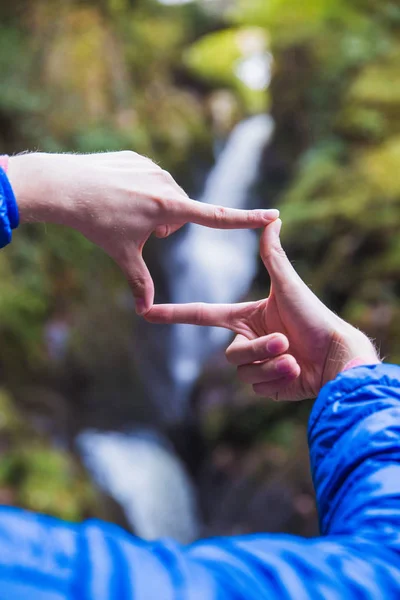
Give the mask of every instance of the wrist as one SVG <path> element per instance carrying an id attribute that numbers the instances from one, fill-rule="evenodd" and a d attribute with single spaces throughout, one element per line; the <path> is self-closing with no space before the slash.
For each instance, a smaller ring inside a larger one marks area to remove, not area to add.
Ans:
<path id="1" fill-rule="evenodd" d="M 332 380 L 345 369 L 358 364 L 363 364 L 367 365 L 378 364 L 381 362 L 378 352 L 374 345 L 364 333 L 348 324 L 343 322 L 335 333 L 332 340 L 330 352 L 326 362 L 323 377 L 323 385 Z"/>
<path id="2" fill-rule="evenodd" d="M 57 155 L 41 153 L 29 153 L 8 158 L 8 177 L 14 192 L 19 209 L 21 222 L 42 222 L 66 224 L 71 220 L 73 211 L 73 202 L 67 195 L 63 194 L 59 173 L 58 161 L 54 160 Z"/>
<path id="3" fill-rule="evenodd" d="M 361 357 L 356 357 L 351 360 L 346 364 L 342 370 L 343 371 L 349 370 L 356 367 L 366 365 L 367 363 L 365 359 Z"/>

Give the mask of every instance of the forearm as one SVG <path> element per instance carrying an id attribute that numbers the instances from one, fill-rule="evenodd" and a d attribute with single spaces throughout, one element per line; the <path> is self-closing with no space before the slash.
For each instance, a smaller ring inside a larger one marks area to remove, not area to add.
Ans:
<path id="1" fill-rule="evenodd" d="M 146 543 L 112 525 L 93 522 L 76 526 L 6 508 L 0 509 L 0 588 L 9 592 L 7 597 L 15 597 L 23 575 L 24 591 L 30 595 L 45 591 L 65 600 L 70 600 L 83 591 L 86 600 L 119 598 L 123 600 L 134 597 L 140 600 L 149 598 L 235 600 L 328 598 L 332 600 L 385 599 L 400 597 L 400 507 L 400 368 L 384 366 L 354 368 L 325 387 L 315 405 L 310 422 L 311 458 L 324 538 L 307 540 L 285 535 L 261 535 L 209 540 L 185 547 L 167 541 Z"/>
<path id="2" fill-rule="evenodd" d="M 79 212 L 83 210 L 79 205 L 79 195 L 77 187 L 80 174 L 76 172 L 76 165 L 72 164 L 68 170 L 68 155 L 63 155 L 60 162 L 60 155 L 37 153 L 31 153 L 10 157 L 8 163 L 8 177 L 16 197 L 19 210 L 21 223 L 33 222 L 56 223 L 74 226 Z"/>
<path id="3" fill-rule="evenodd" d="M 334 315 L 334 324 L 335 333 L 332 339 L 330 351 L 323 370 L 322 386 L 332 381 L 341 373 L 346 370 L 355 366 L 380 364 L 380 360 L 378 351 L 370 339 L 362 332 L 340 318 Z"/>

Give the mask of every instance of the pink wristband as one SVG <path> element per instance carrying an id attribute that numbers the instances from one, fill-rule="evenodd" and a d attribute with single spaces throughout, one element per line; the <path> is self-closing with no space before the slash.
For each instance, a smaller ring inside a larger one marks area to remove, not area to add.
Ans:
<path id="1" fill-rule="evenodd" d="M 0 167 L 5 171 L 3 172 L 7 173 L 8 166 L 8 162 L 9 158 L 8 155 L 1 155 L 0 158 Z"/>
<path id="2" fill-rule="evenodd" d="M 355 367 L 364 365 L 368 364 L 364 359 L 360 357 L 356 357 L 350 361 L 344 366 L 343 371 L 345 371 Z"/>

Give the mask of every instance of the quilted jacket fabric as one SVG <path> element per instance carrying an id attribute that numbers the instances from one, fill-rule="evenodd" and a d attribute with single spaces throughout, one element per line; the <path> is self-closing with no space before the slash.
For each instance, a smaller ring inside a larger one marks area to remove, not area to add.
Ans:
<path id="1" fill-rule="evenodd" d="M 206 540 L 184 547 L 167 540 L 149 543 L 137 539 L 117 527 L 97 521 L 89 521 L 80 525 L 70 525 L 48 517 L 31 514 L 15 508 L 0 507 L 0 600 L 7 600 L 256 600 L 301 600 L 400 599 L 400 367 L 388 365 L 358 367 L 341 374 L 323 389 L 313 408 L 309 425 L 309 446 L 320 520 L 321 538 L 302 539 L 287 535 L 257 535 Z"/>

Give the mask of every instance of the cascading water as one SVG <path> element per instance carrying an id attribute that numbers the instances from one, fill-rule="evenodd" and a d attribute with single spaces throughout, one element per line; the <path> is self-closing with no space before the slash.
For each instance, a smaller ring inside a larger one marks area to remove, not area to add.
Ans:
<path id="1" fill-rule="evenodd" d="M 130 433 L 101 433 L 86 431 L 77 439 L 84 461 L 99 485 L 120 503 L 135 532 L 147 539 L 163 536 L 170 536 L 182 542 L 189 542 L 198 535 L 197 513 L 192 485 L 181 462 L 159 433 L 134 431 Z M 216 303 L 238 302 L 248 291 L 256 273 L 257 236 L 252 230 L 223 231 L 204 228 L 192 225 L 184 233 L 169 241 L 161 258 L 161 264 L 168 286 L 167 302 L 182 303 L 197 301 Z M 188 414 L 190 395 L 206 361 L 227 344 L 230 334 L 222 329 L 187 326 L 159 327 L 142 322 L 140 326 L 140 345 L 139 366 L 149 398 L 156 408 L 160 421 L 169 426 L 183 423 Z M 206 203 L 223 205 L 235 208 L 254 208 L 251 191 L 256 183 L 262 151 L 271 139 L 273 128 L 272 119 L 265 114 L 243 121 L 235 128 L 208 179 L 201 200 Z"/>
<path id="2" fill-rule="evenodd" d="M 169 291 L 166 301 L 172 303 L 202 302 L 213 303 L 227 303 L 236 302 L 243 298 L 248 291 L 256 273 L 257 237 L 254 231 L 247 230 L 225 231 L 190 225 L 185 232 L 162 253 L 161 261 Z M 206 361 L 226 344 L 230 336 L 229 332 L 216 328 L 203 328 L 185 325 L 155 328 L 146 324 L 141 330 L 140 367 L 146 375 L 145 383 L 149 397 L 157 403 L 157 409 L 167 424 L 180 423 L 187 415 L 190 393 Z M 273 131 L 273 120 L 267 115 L 258 115 L 240 123 L 233 131 L 213 170 L 209 175 L 201 201 L 240 209 L 256 207 L 252 191 L 257 182 L 262 151 L 271 139 Z M 163 363 L 162 371 L 152 359 L 156 350 Z"/>
<path id="3" fill-rule="evenodd" d="M 183 544 L 194 540 L 198 533 L 198 519 L 194 489 L 181 462 L 176 456 L 168 443 L 156 432 L 149 430 L 136 430 L 129 433 L 117 432 L 100 432 L 88 430 L 78 437 L 78 446 L 86 466 L 93 475 L 98 486 L 118 502 L 123 509 L 127 520 L 135 534 L 144 539 L 150 540 L 162 537 L 172 537 Z"/>

